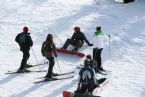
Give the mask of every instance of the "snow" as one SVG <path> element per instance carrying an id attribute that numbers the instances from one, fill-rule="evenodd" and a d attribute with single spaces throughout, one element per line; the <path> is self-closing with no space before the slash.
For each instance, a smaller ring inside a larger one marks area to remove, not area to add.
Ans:
<path id="1" fill-rule="evenodd" d="M 37 58 L 39 63 L 42 63 L 46 59 L 42 57 L 40 50 L 43 41 L 45 40 L 48 33 L 52 33 L 54 36 L 55 42 L 58 47 L 61 47 L 67 38 L 71 36 L 73 32 L 73 28 L 76 26 L 80 26 L 82 30 L 90 41 L 91 43 L 93 40 L 93 33 L 97 25 L 102 25 L 103 30 L 106 34 L 111 35 L 111 56 L 109 56 L 109 45 L 108 42 L 102 53 L 103 63 L 104 68 L 111 71 L 110 79 L 111 79 L 106 87 L 100 94 L 103 97 L 145 97 L 145 62 L 144 64 L 145 56 L 145 15 L 144 11 L 145 7 L 145 0 L 136 0 L 136 2 L 125 4 L 117 3 L 112 0 L 72 0 L 9 0 L 0 0 L 0 52 L 1 50 L 0 59 L 0 97 L 62 97 L 62 90 L 68 90 L 72 91 L 76 89 L 77 83 L 78 70 L 75 68 L 81 63 L 83 63 L 84 58 L 75 57 L 75 56 L 59 54 L 58 61 L 61 68 L 61 72 L 65 72 L 75 70 L 75 78 L 72 79 L 47 83 L 34 84 L 32 83 L 38 80 L 38 77 L 44 76 L 47 72 L 38 73 L 34 73 L 18 75 L 8 75 L 4 74 L 9 70 L 12 71 L 16 70 L 19 66 L 23 54 L 19 50 L 19 46 L 14 40 L 16 35 L 21 32 L 24 25 L 29 27 L 34 44 L 33 49 Z M 31 70 L 40 70 L 45 69 L 46 71 L 48 67 L 46 64 L 44 67 L 42 66 L 31 68 Z M 31 55 L 29 63 L 33 64 L 37 63 L 31 50 Z M 91 47 L 81 51 L 87 54 L 92 54 L 92 47 Z M 54 71 L 59 73 L 59 69 L 56 61 Z"/>

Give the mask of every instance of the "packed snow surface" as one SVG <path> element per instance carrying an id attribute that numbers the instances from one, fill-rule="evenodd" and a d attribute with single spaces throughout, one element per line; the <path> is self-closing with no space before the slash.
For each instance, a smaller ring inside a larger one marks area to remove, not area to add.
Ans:
<path id="1" fill-rule="evenodd" d="M 106 46 L 103 50 L 102 56 L 103 60 L 103 65 L 106 70 L 111 71 L 109 83 L 107 85 L 99 95 L 103 97 L 145 97 L 145 31 L 145 0 L 136 0 L 136 2 L 131 3 L 127 4 L 117 3 L 112 0 L 0 0 L 0 97 L 62 97 L 62 91 L 67 90 L 73 91 L 77 88 L 77 83 L 78 71 L 76 67 L 81 63 L 83 63 L 84 58 L 80 58 L 75 56 L 69 55 L 59 54 L 58 58 L 58 62 L 57 61 L 54 68 L 54 72 L 61 73 L 58 67 L 58 63 L 60 65 L 61 72 L 66 72 L 75 70 L 74 78 L 66 80 L 61 81 L 57 81 L 45 83 L 35 84 L 33 82 L 40 80 L 39 77 L 45 76 L 46 72 L 36 73 L 20 74 L 8 75 L 4 74 L 9 71 L 14 71 L 19 68 L 22 56 L 22 54 L 19 50 L 19 46 L 15 41 L 15 36 L 22 31 L 23 26 L 28 26 L 31 33 L 32 38 L 34 42 L 33 50 L 39 63 L 43 63 L 46 59 L 42 57 L 41 52 L 40 53 L 42 42 L 45 40 L 48 33 L 52 33 L 54 36 L 54 40 L 57 46 L 57 47 L 61 47 L 67 38 L 71 37 L 73 33 L 73 28 L 76 26 L 80 26 L 82 31 L 83 31 L 91 43 L 93 43 L 93 36 L 96 26 L 102 26 L 103 31 L 108 35 L 111 35 L 110 44 L 109 46 L 109 41 L 106 42 Z M 39 66 L 34 68 L 30 68 L 30 70 L 47 70 L 48 64 L 43 66 Z M 31 49 L 31 56 L 29 60 L 29 64 L 37 64 L 37 63 Z M 85 54 L 92 54 L 93 47 L 88 47 L 82 50 Z"/>

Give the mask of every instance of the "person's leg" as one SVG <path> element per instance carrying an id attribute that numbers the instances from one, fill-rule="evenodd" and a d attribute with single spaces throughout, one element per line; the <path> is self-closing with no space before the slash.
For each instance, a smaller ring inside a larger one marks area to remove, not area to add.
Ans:
<path id="1" fill-rule="evenodd" d="M 107 78 L 102 78 L 98 80 L 97 79 L 98 84 L 102 84 L 106 79 Z"/>
<path id="2" fill-rule="evenodd" d="M 97 61 L 96 58 L 97 48 L 93 48 L 93 60 Z"/>
<path id="3" fill-rule="evenodd" d="M 25 50 L 21 52 L 23 53 L 23 58 L 24 59 L 22 59 L 20 68 L 18 69 L 22 69 L 21 70 L 26 68 L 26 65 L 30 55 L 29 50 Z"/>
<path id="4" fill-rule="evenodd" d="M 103 48 L 99 49 L 98 49 L 96 53 L 96 58 L 94 59 L 96 59 L 98 64 L 98 68 L 101 69 L 102 68 L 102 64 L 101 53 L 103 49 Z"/>
<path id="5" fill-rule="evenodd" d="M 73 45 L 74 44 L 73 40 L 72 40 L 69 38 L 68 38 L 62 48 L 67 49 L 67 48 L 71 43 Z"/>
<path id="6" fill-rule="evenodd" d="M 46 77 L 48 78 L 52 77 L 53 68 L 55 63 L 54 61 L 54 57 L 53 57 L 46 58 L 49 60 L 49 64 L 48 71 Z"/>
<path id="7" fill-rule="evenodd" d="M 88 89 L 88 91 L 91 95 L 92 93 L 95 88 L 95 86 L 93 82 L 91 83 L 89 83 L 87 87 Z"/>
<path id="8" fill-rule="evenodd" d="M 83 43 L 80 39 L 79 41 L 75 41 L 74 44 L 74 51 L 78 51 L 78 49 L 80 49 L 83 45 Z"/>
<path id="9" fill-rule="evenodd" d="M 82 84 L 80 89 L 78 93 L 85 94 L 87 90 L 87 85 L 83 84 Z"/>

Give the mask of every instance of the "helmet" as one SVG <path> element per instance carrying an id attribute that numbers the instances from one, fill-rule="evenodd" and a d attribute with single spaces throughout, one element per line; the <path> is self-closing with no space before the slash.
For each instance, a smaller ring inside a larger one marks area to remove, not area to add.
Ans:
<path id="1" fill-rule="evenodd" d="M 76 32 L 80 32 L 80 27 L 74 27 L 74 29 Z"/>
<path id="2" fill-rule="evenodd" d="M 28 27 L 24 27 L 23 30 L 23 32 L 28 32 L 29 28 L 28 30 Z"/>
<path id="3" fill-rule="evenodd" d="M 101 26 L 99 26 L 97 27 L 96 28 L 97 31 L 101 31 Z"/>

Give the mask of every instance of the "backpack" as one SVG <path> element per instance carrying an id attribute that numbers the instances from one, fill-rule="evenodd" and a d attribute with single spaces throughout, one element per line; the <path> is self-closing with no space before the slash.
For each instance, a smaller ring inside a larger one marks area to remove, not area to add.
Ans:
<path id="1" fill-rule="evenodd" d="M 88 84 L 93 81 L 93 73 L 90 68 L 83 68 L 81 72 L 80 73 L 80 77 L 82 84 Z"/>
<path id="2" fill-rule="evenodd" d="M 21 34 L 19 37 L 19 42 L 20 44 L 24 44 L 27 43 L 27 34 Z"/>

